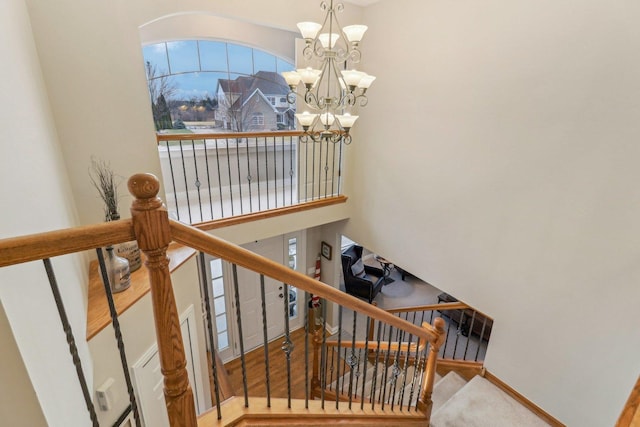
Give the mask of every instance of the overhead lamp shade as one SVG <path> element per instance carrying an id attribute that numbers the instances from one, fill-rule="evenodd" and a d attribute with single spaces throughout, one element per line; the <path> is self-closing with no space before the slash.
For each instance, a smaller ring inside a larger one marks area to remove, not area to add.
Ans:
<path id="1" fill-rule="evenodd" d="M 303 83 L 313 85 L 318 79 L 321 73 L 321 70 L 313 69 L 309 67 L 308 68 L 302 69 L 298 69 L 297 72 L 300 76 Z"/>
<path id="2" fill-rule="evenodd" d="M 340 36 L 339 35 L 339 34 L 334 33 L 328 34 L 330 33 L 323 33 L 318 36 L 323 48 L 328 49 L 326 48 L 332 49 L 335 45 Z"/>
<path id="3" fill-rule="evenodd" d="M 350 129 L 358 118 L 359 116 L 355 115 L 353 116 L 348 113 L 343 114 L 345 115 L 335 115 L 338 120 L 341 126 L 345 129 Z"/>
<path id="4" fill-rule="evenodd" d="M 295 114 L 295 115 L 298 120 L 301 126 L 308 127 L 312 126 L 313 122 L 317 119 L 318 114 L 312 114 L 307 111 L 304 111 L 306 112 Z"/>
<path id="5" fill-rule="evenodd" d="M 376 78 L 375 76 L 367 75 L 366 75 L 362 77 L 363 78 L 359 81 L 358 86 L 359 88 L 368 89 Z"/>
<path id="6" fill-rule="evenodd" d="M 304 39 L 314 39 L 322 27 L 322 25 L 314 22 L 301 22 L 297 24 L 301 34 Z"/>
<path id="7" fill-rule="evenodd" d="M 336 117 L 332 114 L 328 112 L 324 112 L 320 114 L 320 119 L 323 125 L 327 126 L 331 126 L 334 122 Z"/>
<path id="8" fill-rule="evenodd" d="M 343 28 L 343 32 L 344 32 L 349 42 L 360 42 L 362 39 L 364 34 L 368 28 L 366 25 L 351 25 Z"/>
<path id="9" fill-rule="evenodd" d="M 286 72 L 281 73 L 287 84 L 287 85 L 292 86 L 294 87 L 298 85 L 302 78 L 299 73 L 298 73 L 294 71 L 290 71 Z"/>
<path id="10" fill-rule="evenodd" d="M 345 81 L 345 83 L 349 86 L 358 86 L 358 85 L 360 81 L 366 74 L 366 73 L 355 70 L 343 70 L 341 72 Z"/>

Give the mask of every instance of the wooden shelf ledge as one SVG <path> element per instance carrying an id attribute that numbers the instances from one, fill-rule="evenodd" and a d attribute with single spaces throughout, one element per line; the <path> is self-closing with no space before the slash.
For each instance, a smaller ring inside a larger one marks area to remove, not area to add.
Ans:
<path id="1" fill-rule="evenodd" d="M 103 283 L 98 266 L 98 260 L 93 260 L 90 265 L 88 296 L 87 323 L 87 342 L 111 323 L 111 319 Z M 150 291 L 148 270 L 144 265 L 131 274 L 131 285 L 127 290 L 113 294 L 114 303 L 119 316 Z M 194 255 L 197 250 L 175 243 L 171 243 L 167 251 L 167 255 L 170 260 L 169 268 L 172 273 Z"/>

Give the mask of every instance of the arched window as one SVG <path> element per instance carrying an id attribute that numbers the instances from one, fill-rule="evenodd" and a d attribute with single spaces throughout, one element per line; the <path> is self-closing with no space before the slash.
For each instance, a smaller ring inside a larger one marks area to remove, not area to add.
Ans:
<path id="1" fill-rule="evenodd" d="M 233 43 L 205 40 L 165 41 L 144 46 L 143 51 L 153 115 L 156 130 L 163 131 L 170 129 L 200 129 L 243 132 L 258 127 L 264 130 L 274 130 L 294 127 L 293 120 L 285 122 L 282 118 L 292 116 L 295 107 L 287 103 L 286 95 L 290 90 L 279 73 L 294 69 L 294 65 L 284 59 L 261 50 Z"/>

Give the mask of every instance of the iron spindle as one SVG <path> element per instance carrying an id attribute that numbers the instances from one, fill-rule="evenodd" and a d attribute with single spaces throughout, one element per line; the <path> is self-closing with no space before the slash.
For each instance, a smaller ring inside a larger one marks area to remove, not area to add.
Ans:
<path id="1" fill-rule="evenodd" d="M 240 138 L 236 138 L 236 144 L 235 142 L 236 150 L 236 158 L 238 177 L 239 200 L 240 204 L 240 212 L 241 216 L 244 212 L 243 203 L 242 186 L 242 183 L 240 163 L 240 154 L 239 147 L 241 139 Z"/>
<path id="2" fill-rule="evenodd" d="M 389 326 L 388 341 L 388 346 L 386 352 L 383 375 L 382 388 L 380 392 L 379 399 L 379 403 L 381 403 L 381 409 L 385 410 L 384 409 L 387 386 L 387 378 L 389 371 L 389 363 L 391 351 L 391 347 L 393 331 L 393 326 Z"/>
<path id="3" fill-rule="evenodd" d="M 128 363 L 126 357 L 125 348 L 120 326 L 117 312 L 114 302 L 103 253 L 102 248 L 97 248 L 96 250 L 104 288 L 108 304 L 110 316 L 111 318 L 121 362 L 130 403 L 133 412 L 137 427 L 140 427 L 140 419 L 137 404 L 129 371 Z"/>
<path id="4" fill-rule="evenodd" d="M 413 335 L 409 333 L 409 338 L 407 342 L 408 346 L 406 353 L 404 364 L 403 380 L 401 388 L 400 399 L 399 398 L 400 410 L 402 411 L 403 406 L 404 402 L 404 397 L 405 391 L 407 384 L 407 372 L 409 364 L 410 354 L 411 353 L 410 348 L 413 339 Z M 415 319 L 415 311 L 414 313 L 414 321 Z"/>
<path id="5" fill-rule="evenodd" d="M 322 145 L 323 141 L 322 138 L 319 142 L 319 147 L 318 168 L 318 187 L 317 198 L 321 198 L 321 188 L 322 178 L 321 180 L 322 175 L 322 171 L 321 167 L 322 161 Z"/>
<path id="6" fill-rule="evenodd" d="M 340 143 L 339 153 L 338 172 L 337 176 L 338 180 L 337 189 L 337 194 L 340 195 L 341 193 L 341 179 L 342 173 L 341 175 L 342 165 L 342 155 L 343 145 L 344 144 Z"/>
<path id="7" fill-rule="evenodd" d="M 89 389 L 85 378 L 71 326 L 66 313 L 55 275 L 50 259 L 47 258 L 43 260 L 47 276 L 57 309 L 63 328 L 72 358 L 80 384 L 87 409 L 93 426 L 97 427 L 99 424 Z"/>
<path id="8" fill-rule="evenodd" d="M 375 392 L 377 384 L 377 379 L 379 363 L 381 336 L 382 329 L 381 327 L 381 323 L 379 320 L 377 330 L 377 343 L 375 359 L 374 370 L 372 385 L 370 392 L 371 409 L 374 410 L 375 408 Z"/>
<path id="9" fill-rule="evenodd" d="M 285 283 L 283 283 L 284 291 L 284 310 L 285 332 L 285 339 L 281 347 L 286 357 L 287 383 L 287 388 L 288 408 L 291 409 L 291 354 L 294 349 L 294 345 L 290 338 L 289 321 L 289 286 Z"/>
<path id="10" fill-rule="evenodd" d="M 261 205 L 261 201 L 260 180 L 260 171 L 259 173 L 260 168 L 259 149 L 259 144 L 257 136 L 255 139 L 256 157 L 256 173 L 257 179 L 258 201 L 258 210 L 260 211 L 262 210 Z"/>
<path id="11" fill-rule="evenodd" d="M 338 356 L 336 378 L 336 388 L 335 386 L 336 394 L 336 409 L 340 408 L 339 407 L 339 400 L 340 378 L 340 350 L 341 346 L 342 324 L 342 313 L 343 307 L 340 305 L 338 309 L 338 344 L 337 342 Z"/>
<path id="12" fill-rule="evenodd" d="M 331 177 L 332 175 L 331 184 L 331 195 L 334 196 L 335 194 L 334 190 L 335 180 L 334 176 L 335 174 L 336 169 L 335 165 L 336 155 L 336 145 L 338 144 L 333 144 L 333 152 L 331 170 Z"/>
<path id="13" fill-rule="evenodd" d="M 294 164 L 293 160 L 294 156 L 293 145 L 293 137 L 289 135 L 289 147 L 290 169 L 289 173 L 290 177 L 290 202 L 292 206 L 294 204 L 293 193 L 293 177 L 295 173 L 294 168 Z"/>
<path id="14" fill-rule="evenodd" d="M 263 274 L 260 274 L 261 307 L 262 311 L 263 335 L 263 344 L 265 356 L 265 369 L 267 400 L 267 407 L 271 408 L 270 381 L 269 353 L 268 344 L 268 329 L 266 308 L 265 287 L 265 279 Z"/>
<path id="15" fill-rule="evenodd" d="M 264 140 L 265 163 L 265 165 L 266 185 L 267 201 L 267 209 L 270 209 L 270 205 L 269 200 L 270 202 L 269 185 L 269 177 L 268 156 L 268 150 L 267 137 L 265 137 Z"/>
<path id="16" fill-rule="evenodd" d="M 309 304 L 311 304 L 311 298 L 309 293 L 305 292 L 304 309 L 305 336 L 305 401 L 305 409 L 308 409 L 309 405 L 309 308 Z M 314 324 L 315 327 L 315 321 Z"/>
<path id="17" fill-rule="evenodd" d="M 349 398 L 349 409 L 351 409 L 352 403 L 353 384 L 354 370 L 358 363 L 358 359 L 355 355 L 356 328 L 357 324 L 357 312 L 353 310 L 353 321 L 352 336 L 350 360 L 347 361 L 347 363 L 350 367 L 350 377 L 348 390 Z"/>
<path id="18" fill-rule="evenodd" d="M 475 361 L 478 361 L 479 354 L 482 343 L 484 336 L 487 319 L 488 318 L 484 317 L 483 324 L 481 331 L 478 346 L 475 357 Z"/>
<path id="19" fill-rule="evenodd" d="M 243 381 L 243 389 L 244 393 L 245 407 L 249 407 L 248 394 L 247 378 L 245 357 L 244 346 L 244 340 L 242 330 L 242 324 L 240 304 L 239 287 L 237 273 L 237 265 L 232 263 L 233 281 L 235 296 L 236 315 L 237 319 L 239 341 L 240 349 L 241 365 Z"/>
<path id="20" fill-rule="evenodd" d="M 247 168 L 247 178 L 248 182 L 249 200 L 249 212 L 252 213 L 253 211 L 252 202 L 253 196 L 251 184 L 252 184 L 252 179 L 250 163 L 249 142 L 249 138 L 245 138 L 246 142 L 246 146 Z"/>
<path id="21" fill-rule="evenodd" d="M 234 209 L 233 194 L 233 188 L 231 172 L 230 158 L 229 143 L 229 139 L 225 138 L 226 151 L 227 155 L 227 166 L 229 182 L 230 206 L 231 204 L 231 216 L 235 215 Z"/>
<path id="22" fill-rule="evenodd" d="M 218 184 L 220 201 L 221 213 L 221 217 L 223 218 L 225 217 L 224 212 L 224 207 L 222 190 L 221 173 L 219 154 L 218 143 L 218 139 L 215 139 L 216 153 L 217 172 L 218 180 Z"/>
<path id="23" fill-rule="evenodd" d="M 211 188 L 212 188 L 211 184 L 211 180 L 209 163 L 208 159 L 207 140 L 203 140 L 203 145 L 205 157 L 205 162 L 207 181 L 208 189 L 209 201 L 211 220 L 215 219 L 213 211 L 213 201 Z"/>
<path id="24" fill-rule="evenodd" d="M 282 207 L 286 206 L 286 193 L 285 188 L 286 190 L 285 175 L 285 158 L 284 141 L 284 137 L 285 136 L 281 137 L 282 169 Z"/>
<path id="25" fill-rule="evenodd" d="M 186 169 L 185 162 L 182 140 L 179 140 L 180 153 L 181 157 L 184 185 L 185 183 L 185 193 L 187 201 L 188 214 L 189 218 L 189 223 L 193 223 L 189 195 L 189 185 L 187 179 Z"/>
<path id="26" fill-rule="evenodd" d="M 273 141 L 273 151 L 274 167 L 273 165 L 274 171 L 274 198 L 275 208 L 279 207 L 278 206 L 277 193 L 277 160 L 276 143 L 276 139 L 274 136 Z"/>
<path id="27" fill-rule="evenodd" d="M 175 203 L 175 207 L 176 211 L 177 219 L 180 220 L 179 208 L 177 194 L 177 190 L 175 182 L 175 178 L 173 166 L 171 153 L 170 150 L 169 141 L 166 141 L 167 156 L 168 156 L 171 177 L 173 188 Z"/>
<path id="28" fill-rule="evenodd" d="M 407 410 L 411 410 L 411 403 L 413 399 L 414 391 L 417 379 L 417 375 L 421 374 L 420 373 L 419 364 L 419 357 L 420 337 L 417 338 L 416 348 L 414 358 L 414 370 L 413 377 L 411 381 L 411 385 L 409 397 L 407 405 Z"/>
<path id="29" fill-rule="evenodd" d="M 198 198 L 200 215 L 200 220 L 202 221 L 204 220 L 202 207 L 201 190 L 200 192 L 201 183 L 199 177 L 196 154 L 195 144 L 195 140 L 191 140 L 194 165 L 194 171 L 196 180 L 195 183 Z"/>
<path id="30" fill-rule="evenodd" d="M 215 402 L 218 420 L 222 419 L 219 388 L 219 382 L 217 368 L 215 344 L 213 332 L 213 325 L 209 294 L 209 287 L 207 279 L 205 257 L 204 253 L 200 252 L 198 257 L 203 286 L 201 293 L 204 301 L 204 305 L 207 328 L 209 346 L 211 354 L 211 365 L 213 378 Z"/>
<path id="31" fill-rule="evenodd" d="M 368 350 L 369 342 L 369 337 L 371 325 L 371 318 L 367 316 L 366 326 L 367 330 L 366 331 L 364 353 L 364 363 L 363 376 L 361 398 L 361 402 L 360 409 L 362 410 L 364 409 L 365 393 L 366 373 L 367 375 L 368 362 L 369 348 Z"/>
<path id="32" fill-rule="evenodd" d="M 470 342 L 473 329 L 476 315 L 475 309 L 472 313 L 471 324 L 470 322 L 469 331 L 467 336 L 467 340 L 464 352 L 463 359 L 464 360 L 466 360 L 468 347 L 469 347 L 469 342 Z"/>
<path id="33" fill-rule="evenodd" d="M 326 375 L 326 356 L 327 358 L 326 350 L 327 352 L 326 343 L 326 307 L 327 303 L 326 300 L 321 300 L 322 314 L 323 321 L 322 322 L 322 342 L 321 361 L 322 359 L 321 367 L 324 367 L 324 372 L 321 376 L 321 407 L 324 411 L 325 401 Z"/>

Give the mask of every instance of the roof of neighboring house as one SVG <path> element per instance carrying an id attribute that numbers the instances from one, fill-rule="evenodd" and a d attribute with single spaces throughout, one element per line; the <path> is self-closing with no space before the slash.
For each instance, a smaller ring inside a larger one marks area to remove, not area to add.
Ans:
<path id="1" fill-rule="evenodd" d="M 264 96 L 274 95 L 281 96 L 286 96 L 289 91 L 288 85 L 282 76 L 278 73 L 265 71 L 260 71 L 252 76 L 240 76 L 235 79 L 219 79 L 217 93 L 220 89 L 226 94 L 234 93 L 240 95 L 233 104 L 243 104 L 258 91 Z"/>

